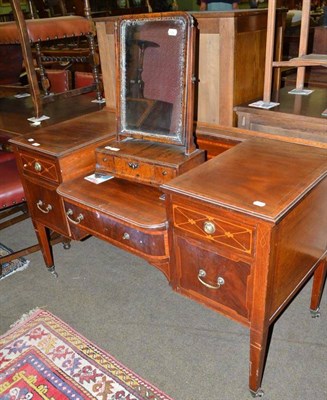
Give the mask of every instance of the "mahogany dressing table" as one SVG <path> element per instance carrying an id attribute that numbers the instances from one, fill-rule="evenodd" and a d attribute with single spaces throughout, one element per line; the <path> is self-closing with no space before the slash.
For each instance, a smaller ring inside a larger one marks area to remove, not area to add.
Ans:
<path id="1" fill-rule="evenodd" d="M 315 275 L 311 306 L 313 313 L 317 314 L 326 273 L 327 183 L 327 150 L 283 142 L 259 139 L 247 140 L 205 163 L 204 152 L 195 147 L 193 136 L 194 29 L 191 17 L 183 12 L 122 17 L 116 23 L 117 127 L 112 114 L 105 110 L 61 124 L 39 130 L 30 143 L 28 136 L 13 140 L 20 170 L 27 192 L 27 199 L 47 267 L 54 272 L 54 262 L 47 236 L 49 227 L 76 240 L 91 234 L 142 257 L 164 273 L 174 290 L 204 304 L 250 328 L 250 390 L 254 397 L 262 397 L 261 382 L 269 332 L 276 318 L 311 276 Z M 160 68 L 160 64 L 152 65 L 162 49 L 165 55 L 163 68 L 167 69 L 171 60 L 172 81 L 159 82 L 159 91 L 150 71 Z M 148 124 L 153 106 L 161 108 L 160 118 L 156 118 L 157 124 Z M 140 51 L 140 41 L 157 43 Z M 130 108 L 131 100 L 139 106 Z"/>

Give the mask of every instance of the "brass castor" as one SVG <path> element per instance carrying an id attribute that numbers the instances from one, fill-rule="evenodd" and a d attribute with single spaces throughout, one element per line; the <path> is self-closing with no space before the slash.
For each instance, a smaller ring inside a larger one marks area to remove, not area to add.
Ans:
<path id="1" fill-rule="evenodd" d="M 50 267 L 49 266 L 48 271 L 56 278 L 58 278 L 58 274 L 55 270 L 55 266 L 54 265 Z"/>
<path id="2" fill-rule="evenodd" d="M 311 316 L 313 318 L 319 318 L 320 316 L 320 307 L 319 307 L 315 310 L 310 310 Z"/>
<path id="3" fill-rule="evenodd" d="M 264 396 L 264 391 L 260 388 L 258 389 L 257 390 L 257 391 L 250 390 L 250 392 L 252 396 L 252 397 L 256 398 L 260 397 L 260 398 Z"/>
<path id="4" fill-rule="evenodd" d="M 71 244 L 70 241 L 66 241 L 68 242 L 63 242 L 63 247 L 66 251 L 67 250 L 71 248 Z"/>

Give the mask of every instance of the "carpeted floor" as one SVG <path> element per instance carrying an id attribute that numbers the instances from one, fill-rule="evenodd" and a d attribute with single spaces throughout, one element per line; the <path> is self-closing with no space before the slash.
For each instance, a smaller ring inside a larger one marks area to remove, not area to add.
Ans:
<path id="1" fill-rule="evenodd" d="M 31 309 L 42 307 L 53 313 L 90 340 L 112 355 L 136 373 L 176 400 L 240 400 L 251 399 L 248 389 L 248 368 L 249 334 L 247 329 L 173 292 L 162 274 L 142 260 L 98 240 L 92 238 L 83 243 L 73 242 L 71 250 L 64 250 L 60 244 L 54 248 L 58 280 L 46 271 L 40 252 L 27 257 L 32 262 L 27 270 L 12 275 L 0 282 L 0 334 L 6 332 L 11 324 Z M 321 319 L 312 319 L 309 312 L 311 281 L 276 323 L 270 347 L 263 383 L 266 400 L 327 400 L 327 367 L 327 303 L 326 289 L 322 302 Z M 29 220 L 1 232 L 0 241 L 11 247 L 24 242 L 34 242 L 33 231 Z"/>
<path id="2" fill-rule="evenodd" d="M 0 399 L 5 400 L 18 400 L 29 399 L 58 400 L 62 399 L 81 400 L 92 400 L 96 399 L 115 400 L 173 400 L 161 391 L 142 379 L 86 338 L 81 335 L 60 319 L 45 309 L 37 309 L 26 314 L 4 335 L 0 336 Z"/>
<path id="3" fill-rule="evenodd" d="M 3 264 L 1 269 L 0 280 L 4 279 L 12 274 L 23 270 L 27 268 L 29 264 L 29 260 L 26 259 L 22 257 L 20 258 L 14 259 L 8 262 L 4 263 Z M 12 250 L 6 246 L 1 243 L 0 244 L 0 257 L 4 257 L 12 253 Z"/>

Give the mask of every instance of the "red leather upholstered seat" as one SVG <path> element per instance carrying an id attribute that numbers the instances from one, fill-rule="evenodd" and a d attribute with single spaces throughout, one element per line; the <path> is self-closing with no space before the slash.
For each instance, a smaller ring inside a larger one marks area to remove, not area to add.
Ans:
<path id="1" fill-rule="evenodd" d="M 9 152 L 4 151 L 0 151 L 0 209 L 7 208 L 25 201 L 24 190 L 20 178 L 18 171 L 14 154 Z"/>
<path id="2" fill-rule="evenodd" d="M 29 214 L 26 202 L 23 188 L 18 170 L 14 153 L 6 151 L 0 150 L 0 221 L 5 221 L 0 223 L 0 230 L 29 218 Z M 2 273 L 2 265 L 7 262 L 25 255 L 33 253 L 40 250 L 39 244 L 33 244 L 31 246 L 19 249 L 7 255 L 0 257 L 0 276 Z M 60 235 L 54 234 L 51 241 L 52 244 L 63 242 L 65 243 L 65 248 L 69 248 L 69 240 L 62 237 Z"/>
<path id="3" fill-rule="evenodd" d="M 0 165 L 2 165 L 2 163 L 10 161 L 14 159 L 15 159 L 15 157 L 13 153 L 8 151 L 0 151 Z M 1 177 L 2 175 L 2 167 L 1 169 Z"/>

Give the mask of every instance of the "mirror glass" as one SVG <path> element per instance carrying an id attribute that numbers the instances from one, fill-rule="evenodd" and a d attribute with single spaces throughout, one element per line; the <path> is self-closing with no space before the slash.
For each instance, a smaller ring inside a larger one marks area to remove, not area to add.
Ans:
<path id="1" fill-rule="evenodd" d="M 188 31 L 188 19 L 183 15 L 165 16 L 161 15 L 156 18 L 148 18 L 122 19 L 118 27 L 119 39 L 118 43 L 119 75 L 119 102 L 120 134 L 127 136 L 149 139 L 153 141 L 162 141 L 184 145 L 185 141 L 185 126 L 186 66 L 186 58 Z"/>

